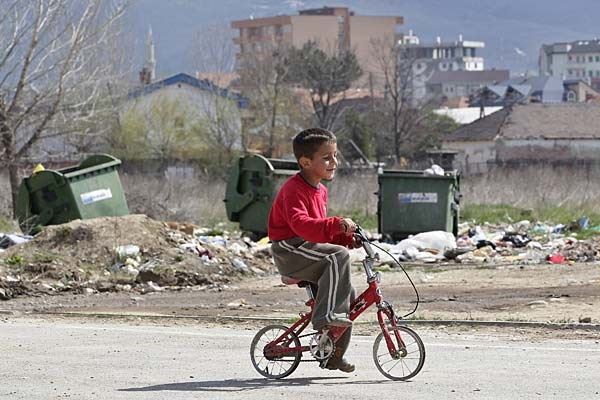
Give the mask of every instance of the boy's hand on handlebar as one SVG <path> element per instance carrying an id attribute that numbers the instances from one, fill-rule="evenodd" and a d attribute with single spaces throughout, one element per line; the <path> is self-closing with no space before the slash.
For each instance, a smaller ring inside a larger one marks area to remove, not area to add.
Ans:
<path id="1" fill-rule="evenodd" d="M 349 247 L 353 249 L 359 248 L 362 247 L 363 243 L 362 239 L 357 235 L 356 234 L 352 236 L 352 241 Z"/>
<path id="2" fill-rule="evenodd" d="M 356 230 L 357 226 L 356 223 L 349 218 L 342 218 L 340 221 L 340 231 L 347 235 L 353 234 Z"/>

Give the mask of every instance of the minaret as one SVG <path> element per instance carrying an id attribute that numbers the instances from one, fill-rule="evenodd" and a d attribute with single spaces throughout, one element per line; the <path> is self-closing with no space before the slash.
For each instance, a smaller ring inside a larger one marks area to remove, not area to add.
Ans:
<path id="1" fill-rule="evenodd" d="M 147 38 L 146 47 L 146 59 L 145 66 L 150 73 L 150 77 L 151 81 L 154 81 L 156 77 L 156 65 L 155 52 L 152 34 L 152 30 L 150 25 Z"/>
<path id="2" fill-rule="evenodd" d="M 151 25 L 149 28 L 146 44 L 146 57 L 145 61 L 144 66 L 140 72 L 140 80 L 142 84 L 148 84 L 154 81 L 156 77 L 156 63 L 154 47 Z"/>

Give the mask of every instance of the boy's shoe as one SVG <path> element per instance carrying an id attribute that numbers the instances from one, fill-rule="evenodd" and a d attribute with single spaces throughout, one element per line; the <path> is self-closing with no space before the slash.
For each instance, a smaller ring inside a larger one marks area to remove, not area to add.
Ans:
<path id="1" fill-rule="evenodd" d="M 352 320 L 351 320 L 347 317 L 343 315 L 337 314 L 333 314 L 331 320 L 328 324 L 329 326 L 338 327 L 348 327 L 353 325 Z"/>
<path id="2" fill-rule="evenodd" d="M 333 370 L 339 370 L 346 373 L 350 373 L 354 371 L 356 366 L 350 363 L 344 358 L 331 358 L 327 363 L 325 366 L 326 369 Z"/>

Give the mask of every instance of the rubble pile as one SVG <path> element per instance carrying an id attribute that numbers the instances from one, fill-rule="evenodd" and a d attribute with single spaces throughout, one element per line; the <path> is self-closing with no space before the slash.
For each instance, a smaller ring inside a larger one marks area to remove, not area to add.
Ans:
<path id="1" fill-rule="evenodd" d="M 573 223 L 570 227 L 560 224 L 556 225 L 540 223 L 533 223 L 525 219 L 513 224 L 487 224 L 480 226 L 469 223 L 460 224 L 457 238 L 447 232 L 439 231 L 427 232 L 412 236 L 393 245 L 385 245 L 386 250 L 402 261 L 429 263 L 444 261 L 450 262 L 476 264 L 539 264 L 543 263 L 562 264 L 577 262 L 600 262 L 600 237 L 591 235 L 590 239 L 578 240 L 575 233 L 595 229 L 587 227 L 587 223 L 579 225 Z M 387 262 L 384 257 L 383 262 Z"/>
<path id="2" fill-rule="evenodd" d="M 85 220 L 76 220 L 65 224 L 45 227 L 43 231 L 34 238 L 12 234 L 0 237 L 0 246 L 4 247 L 0 253 L 0 298 L 5 300 L 20 295 L 53 294 L 66 291 L 89 294 L 106 291 L 134 291 L 143 293 L 165 290 L 178 290 L 187 286 L 216 287 L 245 275 L 272 273 L 274 269 L 268 247 L 238 236 L 231 236 L 226 232 L 217 235 L 188 224 L 172 224 L 159 222 L 144 215 L 131 215 L 120 217 L 107 217 Z"/>

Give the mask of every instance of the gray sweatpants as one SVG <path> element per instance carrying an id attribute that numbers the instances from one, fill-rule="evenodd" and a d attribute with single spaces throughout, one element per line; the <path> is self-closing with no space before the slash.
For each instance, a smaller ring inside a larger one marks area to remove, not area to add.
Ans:
<path id="1" fill-rule="evenodd" d="M 349 252 L 347 248 L 339 245 L 323 243 L 314 243 L 305 241 L 300 237 L 279 241 L 274 241 L 272 245 L 272 252 L 276 267 L 282 275 L 311 282 L 318 286 L 312 318 L 312 323 L 315 330 L 319 330 L 330 323 L 334 313 L 346 316 L 349 312 L 350 301 L 354 299 L 354 290 L 351 285 Z"/>

